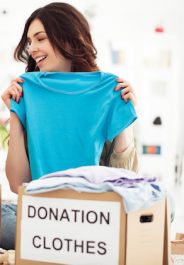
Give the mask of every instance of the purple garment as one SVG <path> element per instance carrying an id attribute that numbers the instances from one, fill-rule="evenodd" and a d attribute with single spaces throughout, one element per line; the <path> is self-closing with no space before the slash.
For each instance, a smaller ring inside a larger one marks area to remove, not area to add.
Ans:
<path id="1" fill-rule="evenodd" d="M 132 187 L 133 184 L 146 183 L 151 183 L 156 181 L 156 178 L 155 177 L 149 178 L 136 178 L 132 179 L 132 178 L 121 177 L 121 178 L 111 180 L 103 181 L 105 182 L 109 182 L 116 186 L 126 186 L 126 187 L 130 185 Z"/>

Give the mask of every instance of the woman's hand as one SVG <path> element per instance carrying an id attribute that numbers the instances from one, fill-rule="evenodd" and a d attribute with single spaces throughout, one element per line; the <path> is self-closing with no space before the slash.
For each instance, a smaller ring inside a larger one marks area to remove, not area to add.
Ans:
<path id="1" fill-rule="evenodd" d="M 136 99 L 134 92 L 130 84 L 123 79 L 121 78 L 117 78 L 116 80 L 118 83 L 114 90 L 116 91 L 120 89 L 122 89 L 121 94 L 122 97 L 125 101 L 126 102 L 129 100 L 131 100 L 132 104 L 135 106 L 137 102 Z"/>
<path id="2" fill-rule="evenodd" d="M 10 99 L 12 98 L 17 102 L 19 102 L 20 98 L 22 95 L 22 88 L 19 84 L 19 83 L 23 83 L 24 81 L 24 80 L 20 78 L 15 78 L 17 79 L 12 80 L 9 87 L 5 90 L 1 96 L 1 97 L 8 109 L 10 109 Z"/>

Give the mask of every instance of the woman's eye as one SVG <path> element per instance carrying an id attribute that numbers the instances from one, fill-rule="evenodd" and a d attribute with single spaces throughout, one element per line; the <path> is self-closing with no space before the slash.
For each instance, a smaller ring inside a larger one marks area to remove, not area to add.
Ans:
<path id="1" fill-rule="evenodd" d="M 45 38 L 39 38 L 38 41 L 42 41 L 46 39 Z"/>

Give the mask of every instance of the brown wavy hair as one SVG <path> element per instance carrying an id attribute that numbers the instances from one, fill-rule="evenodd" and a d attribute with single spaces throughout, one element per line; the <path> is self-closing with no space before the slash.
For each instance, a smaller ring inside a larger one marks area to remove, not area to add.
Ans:
<path id="1" fill-rule="evenodd" d="M 17 61 L 21 61 L 27 64 L 25 71 L 28 72 L 39 71 L 39 69 L 36 65 L 36 63 L 32 57 L 28 53 L 26 48 L 27 44 L 27 34 L 29 27 L 33 20 L 38 19 L 40 20 L 44 27 L 49 40 L 51 44 L 54 49 L 59 51 L 65 58 L 71 60 L 72 64 L 71 72 L 85 72 L 98 71 L 99 67 L 97 66 L 96 61 L 97 51 L 94 45 L 91 37 L 89 24 L 83 15 L 79 11 L 69 4 L 65 3 L 57 2 L 53 2 L 43 7 L 39 8 L 33 12 L 27 20 L 24 29 L 21 39 L 15 50 L 14 57 Z M 67 49 L 68 46 L 71 49 Z"/>

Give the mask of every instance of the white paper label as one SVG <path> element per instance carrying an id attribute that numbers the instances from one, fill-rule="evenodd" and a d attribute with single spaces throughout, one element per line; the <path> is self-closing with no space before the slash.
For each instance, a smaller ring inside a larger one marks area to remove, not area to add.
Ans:
<path id="1" fill-rule="evenodd" d="M 50 198 L 36 197 L 24 195 L 22 199 L 21 241 L 21 259 L 72 265 L 119 265 L 119 242 L 120 220 L 120 202 L 100 201 L 80 200 L 57 198 Z"/>

